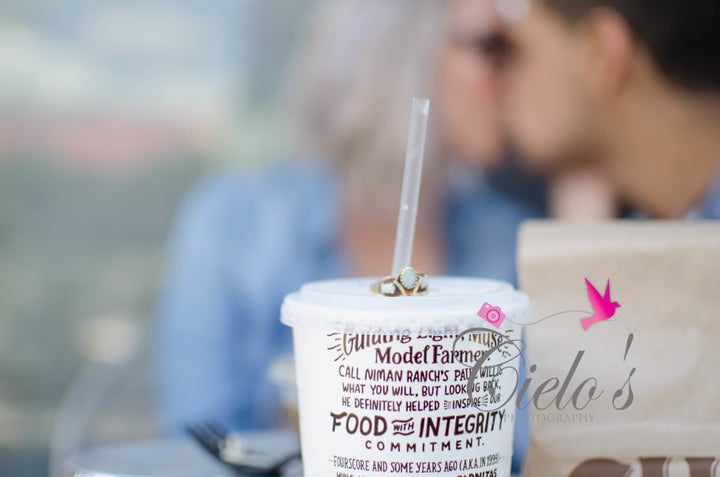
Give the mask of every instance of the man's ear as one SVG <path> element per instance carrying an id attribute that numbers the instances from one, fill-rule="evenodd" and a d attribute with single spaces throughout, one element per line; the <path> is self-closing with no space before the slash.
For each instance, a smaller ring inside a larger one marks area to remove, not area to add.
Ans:
<path id="1" fill-rule="evenodd" d="M 580 26 L 580 32 L 583 44 L 583 57 L 587 83 L 593 92 L 603 99 L 617 95 L 626 87 L 632 76 L 637 53 L 637 46 L 635 38 L 629 25 L 623 17 L 612 9 L 599 7 L 593 10 L 586 15 Z"/>

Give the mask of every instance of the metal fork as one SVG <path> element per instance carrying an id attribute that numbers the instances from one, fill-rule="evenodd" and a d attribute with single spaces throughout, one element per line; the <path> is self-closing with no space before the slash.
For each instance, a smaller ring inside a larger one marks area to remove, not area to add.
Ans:
<path id="1" fill-rule="evenodd" d="M 236 448 L 234 453 L 228 444 L 228 432 L 220 425 L 216 423 L 206 423 L 201 425 L 187 426 L 186 430 L 203 449 L 219 461 L 234 471 L 237 475 L 248 476 L 281 476 L 284 469 L 290 462 L 301 459 L 300 451 L 295 452 L 280 459 L 274 460 L 266 454 L 249 451 L 237 452 Z"/>

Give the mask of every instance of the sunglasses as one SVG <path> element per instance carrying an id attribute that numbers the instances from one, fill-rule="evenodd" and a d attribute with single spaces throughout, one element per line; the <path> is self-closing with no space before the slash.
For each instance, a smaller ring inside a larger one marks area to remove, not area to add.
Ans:
<path id="1" fill-rule="evenodd" d="M 471 50 L 479 54 L 492 60 L 500 66 L 506 63 L 513 53 L 513 47 L 509 39 L 501 32 L 495 31 L 485 33 L 468 35 L 460 34 L 456 34 L 452 35 L 451 40 L 452 44 L 461 48 Z"/>

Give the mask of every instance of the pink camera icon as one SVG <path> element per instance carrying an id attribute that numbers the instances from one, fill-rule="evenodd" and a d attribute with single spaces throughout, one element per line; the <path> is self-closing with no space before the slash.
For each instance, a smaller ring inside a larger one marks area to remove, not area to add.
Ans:
<path id="1" fill-rule="evenodd" d="M 502 311 L 500 307 L 494 306 L 486 302 L 480 309 L 477 314 L 478 316 L 486 321 L 491 325 L 499 329 L 506 317 L 506 316 Z"/>

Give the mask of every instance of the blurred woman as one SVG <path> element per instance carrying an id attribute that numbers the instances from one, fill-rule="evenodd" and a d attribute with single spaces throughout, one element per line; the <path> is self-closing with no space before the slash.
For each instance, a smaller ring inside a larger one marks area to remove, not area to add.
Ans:
<path id="1" fill-rule="evenodd" d="M 483 169 L 501 164 L 504 141 L 498 101 L 500 49 L 494 33 L 497 21 L 489 2 L 470 0 L 335 0 L 323 3 L 290 77 L 288 126 L 296 148 L 291 160 L 260 175 L 212 177 L 199 186 L 184 203 L 172 240 L 166 282 L 160 304 L 157 334 L 160 411 L 166 428 L 179 431 L 185 425 L 214 420 L 240 430 L 276 426 L 282 415 L 276 390 L 267 377 L 271 361 L 291 351 L 291 331 L 278 322 L 282 297 L 307 281 L 351 275 L 387 276 L 391 263 L 411 100 L 413 96 L 432 97 L 430 132 L 412 266 L 430 274 L 482 276 L 514 281 L 515 230 L 521 220 L 542 215 L 543 206 L 535 196 L 513 195 L 495 187 Z M 523 192 L 521 177 L 504 182 Z"/>

